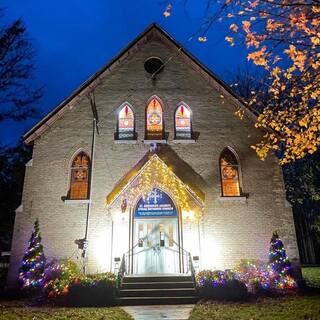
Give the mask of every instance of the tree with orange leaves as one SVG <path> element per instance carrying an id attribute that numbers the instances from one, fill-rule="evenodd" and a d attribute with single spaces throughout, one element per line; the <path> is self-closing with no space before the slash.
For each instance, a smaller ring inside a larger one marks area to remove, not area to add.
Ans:
<path id="1" fill-rule="evenodd" d="M 203 34 L 199 38 L 203 39 L 208 28 L 216 21 L 226 20 L 229 25 L 230 34 L 225 35 L 226 41 L 232 46 L 240 42 L 246 45 L 248 51 L 247 59 L 259 67 L 264 69 L 268 75 L 268 98 L 266 102 L 266 92 L 255 92 L 248 100 L 248 107 L 261 110 L 256 123 L 256 127 L 268 129 L 262 140 L 252 147 L 263 161 L 271 151 L 276 151 L 279 156 L 281 164 L 285 164 L 313 153 L 319 148 L 320 142 L 320 20 L 320 0 L 225 0 L 222 4 L 218 1 L 208 0 L 208 6 L 212 6 L 214 11 L 206 21 Z M 165 9 L 170 13 L 172 4 Z M 236 113 L 241 116 L 241 110 Z"/>

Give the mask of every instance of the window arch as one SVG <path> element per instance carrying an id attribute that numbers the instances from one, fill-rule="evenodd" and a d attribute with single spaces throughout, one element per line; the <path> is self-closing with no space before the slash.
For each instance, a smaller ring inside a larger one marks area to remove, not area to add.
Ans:
<path id="1" fill-rule="evenodd" d="M 90 165 L 90 158 L 86 153 L 81 151 L 74 158 L 71 165 L 71 174 L 69 194 L 69 199 L 89 199 L 89 187 Z"/>
<path id="2" fill-rule="evenodd" d="M 240 179 L 240 167 L 238 159 L 234 151 L 229 148 L 225 148 L 222 152 L 220 156 L 220 166 L 221 184 L 222 196 L 241 196 Z"/>
<path id="3" fill-rule="evenodd" d="M 117 122 L 117 139 L 122 140 L 131 140 L 135 138 L 135 123 L 134 114 L 131 105 L 127 103 L 124 103 L 120 108 L 120 109 L 117 116 L 118 117 Z"/>
<path id="4" fill-rule="evenodd" d="M 178 106 L 175 112 L 175 138 L 178 139 L 191 139 L 192 137 L 192 125 L 191 121 L 192 113 L 190 107 L 185 104 L 185 103 L 181 102 Z"/>
<path id="5" fill-rule="evenodd" d="M 159 99 L 155 96 L 153 96 L 149 101 L 146 110 L 146 139 L 155 140 L 162 140 L 164 137 L 164 133 L 163 112 L 163 108 L 161 103 Z"/>

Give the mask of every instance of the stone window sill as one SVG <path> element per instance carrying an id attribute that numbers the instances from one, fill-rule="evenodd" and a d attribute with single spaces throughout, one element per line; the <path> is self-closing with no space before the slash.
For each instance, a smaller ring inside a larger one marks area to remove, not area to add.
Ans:
<path id="1" fill-rule="evenodd" d="M 62 201 L 66 204 L 87 204 L 91 202 L 90 199 L 66 199 Z"/>
<path id="2" fill-rule="evenodd" d="M 113 141 L 117 144 L 136 144 L 137 142 L 137 140 L 123 140 L 125 139 L 121 140 L 121 139 L 119 140 L 115 140 Z"/>
<path id="3" fill-rule="evenodd" d="M 167 142 L 168 141 L 164 139 L 160 140 L 153 140 L 149 139 L 151 140 L 144 140 L 142 141 L 146 144 L 160 143 L 164 143 L 166 144 Z"/>
<path id="4" fill-rule="evenodd" d="M 219 199 L 221 201 L 229 201 L 234 202 L 232 201 L 243 203 L 247 203 L 247 198 L 249 197 L 245 196 L 220 196 Z"/>
<path id="5" fill-rule="evenodd" d="M 176 139 L 172 140 L 172 143 L 181 144 L 186 144 L 193 143 L 197 142 L 193 139 Z"/>

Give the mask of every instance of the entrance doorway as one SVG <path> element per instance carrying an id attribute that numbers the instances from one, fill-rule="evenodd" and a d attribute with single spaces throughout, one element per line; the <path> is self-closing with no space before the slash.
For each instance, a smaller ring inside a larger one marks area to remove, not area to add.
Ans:
<path id="1" fill-rule="evenodd" d="M 159 220 L 149 219 L 144 220 L 137 220 L 135 223 L 135 232 L 136 246 L 133 251 L 134 261 L 134 273 L 139 274 L 146 274 L 161 273 L 163 274 L 178 273 L 179 261 L 178 232 L 177 223 L 177 219 L 163 219 Z"/>
<path id="2" fill-rule="evenodd" d="M 133 229 L 132 263 L 134 274 L 174 274 L 180 272 L 180 268 L 179 227 L 177 210 L 175 205 L 170 197 L 160 189 L 154 188 L 147 199 L 142 197 L 138 202 L 134 210 Z"/>

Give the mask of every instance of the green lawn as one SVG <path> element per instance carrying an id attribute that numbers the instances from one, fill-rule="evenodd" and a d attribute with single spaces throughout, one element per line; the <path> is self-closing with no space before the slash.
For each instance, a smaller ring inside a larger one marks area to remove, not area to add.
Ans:
<path id="1" fill-rule="evenodd" d="M 297 296 L 276 298 L 267 298 L 257 302 L 239 303 L 221 303 L 217 302 L 210 304 L 202 304 L 196 305 L 191 314 L 190 320 L 259 320 L 257 319 L 266 320 L 320 320 L 320 294 L 316 295 L 310 296 Z"/>
<path id="2" fill-rule="evenodd" d="M 16 320 L 20 319 L 27 320 L 69 320 L 73 319 L 82 320 L 132 320 L 132 317 L 123 310 L 119 308 L 115 307 L 105 308 L 52 308 L 42 307 L 40 308 L 19 306 L 18 304 L 13 305 L 7 302 L 3 303 L 0 302 L 0 320 Z"/>
<path id="3" fill-rule="evenodd" d="M 303 267 L 302 270 L 303 277 L 306 281 L 309 286 L 316 287 L 320 288 L 320 267 Z"/>

